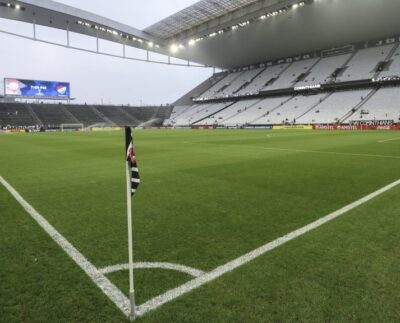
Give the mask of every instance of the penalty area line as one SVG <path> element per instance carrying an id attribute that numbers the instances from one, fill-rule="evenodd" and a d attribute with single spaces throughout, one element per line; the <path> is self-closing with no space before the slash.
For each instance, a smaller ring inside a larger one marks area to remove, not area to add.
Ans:
<path id="1" fill-rule="evenodd" d="M 25 210 L 39 225 L 68 255 L 90 278 L 111 301 L 128 317 L 130 313 L 130 303 L 127 297 L 102 273 L 82 254 L 63 236 L 38 212 L 2 177 L 0 175 L 0 182 L 15 199 Z"/>
<path id="2" fill-rule="evenodd" d="M 156 309 L 164 304 L 169 302 L 183 295 L 188 293 L 197 288 L 212 281 L 233 270 L 246 264 L 264 254 L 319 227 L 358 207 L 399 185 L 400 185 L 400 179 L 352 203 L 311 223 L 262 246 L 223 265 L 218 267 L 213 270 L 178 287 L 170 290 L 152 299 L 137 307 L 136 315 L 142 316 L 148 312 Z"/>

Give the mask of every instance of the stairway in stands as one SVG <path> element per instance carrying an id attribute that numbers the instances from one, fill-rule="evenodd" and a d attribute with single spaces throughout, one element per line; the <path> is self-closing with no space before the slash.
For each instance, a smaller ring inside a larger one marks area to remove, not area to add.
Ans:
<path id="1" fill-rule="evenodd" d="M 379 89 L 377 88 L 375 88 L 371 90 L 371 91 L 365 98 L 349 111 L 346 115 L 339 119 L 339 123 L 341 124 L 348 120 L 348 119 L 364 106 L 373 96 Z"/>

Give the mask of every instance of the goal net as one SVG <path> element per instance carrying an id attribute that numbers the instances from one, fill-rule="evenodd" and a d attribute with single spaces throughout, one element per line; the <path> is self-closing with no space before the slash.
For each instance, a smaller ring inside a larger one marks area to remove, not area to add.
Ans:
<path id="1" fill-rule="evenodd" d="M 83 131 L 84 127 L 84 125 L 82 124 L 61 124 L 60 127 L 61 132 L 68 132 L 79 131 Z"/>

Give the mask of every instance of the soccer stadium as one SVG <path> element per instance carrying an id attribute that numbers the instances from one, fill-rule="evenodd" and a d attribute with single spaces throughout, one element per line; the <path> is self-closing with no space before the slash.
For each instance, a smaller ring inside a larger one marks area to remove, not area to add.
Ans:
<path id="1" fill-rule="evenodd" d="M 146 1 L 0 0 L 0 149 L 0 322 L 400 322 L 400 0 L 219 0 Z"/>

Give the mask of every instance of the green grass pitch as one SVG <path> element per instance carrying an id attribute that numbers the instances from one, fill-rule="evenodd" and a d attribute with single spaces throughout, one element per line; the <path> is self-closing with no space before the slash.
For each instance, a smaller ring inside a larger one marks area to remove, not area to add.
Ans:
<path id="1" fill-rule="evenodd" d="M 168 262 L 190 266 L 207 272 L 260 246 L 318 219 L 400 179 L 400 133 L 394 132 L 238 131 L 223 130 L 197 131 L 149 130 L 134 132 L 142 183 L 133 201 L 135 261 Z M 213 281 L 144 315 L 138 322 L 400 322 L 400 187 L 396 187 L 331 222 L 296 239 Z M 104 133 L 72 133 L 0 135 L 0 174 L 62 234 L 97 267 L 127 263 L 127 243 L 123 131 Z M 0 186 L 0 322 L 128 322 L 125 317 L 19 205 L 4 187 Z M 191 280 L 189 274 L 163 269 L 139 269 L 135 271 L 138 304 Z M 128 271 L 118 271 L 106 276 L 126 294 L 128 287 Z"/>

